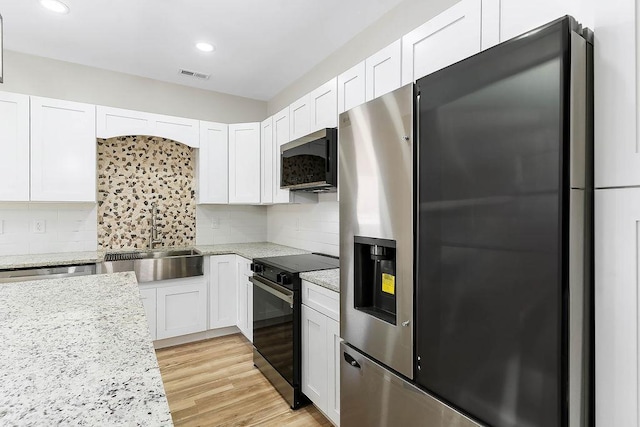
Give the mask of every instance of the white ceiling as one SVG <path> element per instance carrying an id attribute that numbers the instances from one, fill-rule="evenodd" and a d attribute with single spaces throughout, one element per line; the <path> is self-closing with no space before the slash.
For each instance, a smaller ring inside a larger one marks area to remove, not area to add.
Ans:
<path id="1" fill-rule="evenodd" d="M 69 14 L 59 15 L 42 8 L 38 0 L 0 0 L 0 13 L 3 17 L 5 49 L 82 64 L 225 93 L 263 100 L 270 99 L 396 5 L 403 0 L 62 0 L 71 9 Z M 179 67 L 212 75 L 211 79 L 202 81 L 179 75 Z M 194 46 L 197 41 L 207 41 L 217 46 L 214 53 L 201 53 Z"/>

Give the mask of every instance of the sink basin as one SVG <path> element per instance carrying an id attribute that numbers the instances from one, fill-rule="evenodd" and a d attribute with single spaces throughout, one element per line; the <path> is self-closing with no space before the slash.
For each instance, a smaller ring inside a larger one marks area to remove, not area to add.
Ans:
<path id="1" fill-rule="evenodd" d="M 164 250 L 140 252 L 119 252 L 107 253 L 105 256 L 105 261 L 123 261 L 128 260 L 151 259 L 157 259 L 173 257 L 194 256 L 202 255 L 199 252 L 193 249 L 170 249 L 168 250 Z"/>
<path id="2" fill-rule="evenodd" d="M 100 273 L 109 273 L 129 271 L 135 271 L 139 283 L 150 282 L 172 279 L 176 279 L 203 275 L 203 257 L 198 251 L 191 249 L 164 250 L 141 252 L 126 252 L 106 253 L 104 262 L 100 266 Z"/>

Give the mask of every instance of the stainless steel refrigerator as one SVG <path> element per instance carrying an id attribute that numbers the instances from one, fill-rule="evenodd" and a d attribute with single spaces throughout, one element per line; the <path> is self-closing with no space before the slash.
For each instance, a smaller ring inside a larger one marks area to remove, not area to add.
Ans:
<path id="1" fill-rule="evenodd" d="M 567 16 L 423 78 L 396 91 L 341 114 L 339 121 L 341 292 L 341 423 L 342 427 L 411 425 L 440 426 L 584 426 L 593 424 L 592 147 L 592 35 Z"/>

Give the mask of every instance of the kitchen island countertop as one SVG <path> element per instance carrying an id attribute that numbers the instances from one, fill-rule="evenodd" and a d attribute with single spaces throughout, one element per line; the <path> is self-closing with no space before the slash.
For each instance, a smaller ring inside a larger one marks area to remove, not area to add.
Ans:
<path id="1" fill-rule="evenodd" d="M 115 425 L 172 426 L 172 421 L 159 369 L 134 273 L 119 273 L 4 284 L 0 285 L 0 361 L 0 425 Z"/>

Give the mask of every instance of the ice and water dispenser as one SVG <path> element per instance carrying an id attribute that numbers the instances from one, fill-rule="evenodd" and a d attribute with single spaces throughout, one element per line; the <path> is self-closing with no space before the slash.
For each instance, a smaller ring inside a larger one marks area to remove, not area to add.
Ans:
<path id="1" fill-rule="evenodd" d="M 354 284 L 354 308 L 392 324 L 396 325 L 396 241 L 392 240 L 354 236 L 355 253 L 354 258 L 355 277 Z"/>

